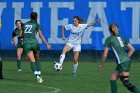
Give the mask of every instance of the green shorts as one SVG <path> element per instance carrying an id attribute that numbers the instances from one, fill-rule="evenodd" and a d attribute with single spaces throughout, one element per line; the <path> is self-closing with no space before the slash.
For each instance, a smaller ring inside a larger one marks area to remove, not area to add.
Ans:
<path id="1" fill-rule="evenodd" d="M 25 49 L 23 49 L 25 54 L 27 54 L 33 51 L 34 53 L 38 54 L 40 52 L 40 48 L 38 43 L 24 43 L 23 48 Z"/>
<path id="2" fill-rule="evenodd" d="M 22 42 L 18 42 L 17 47 L 18 48 L 23 48 L 23 43 Z"/>
<path id="3" fill-rule="evenodd" d="M 116 70 L 120 72 L 125 71 L 125 72 L 129 72 L 130 70 L 131 62 L 129 61 L 125 61 L 127 62 L 124 62 L 120 64 L 117 65 Z"/>

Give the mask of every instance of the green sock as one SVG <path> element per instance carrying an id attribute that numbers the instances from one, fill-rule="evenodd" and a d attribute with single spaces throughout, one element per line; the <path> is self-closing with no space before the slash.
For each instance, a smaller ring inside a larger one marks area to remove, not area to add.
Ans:
<path id="1" fill-rule="evenodd" d="M 21 59 L 17 60 L 17 68 L 20 69 L 21 69 L 21 60 L 19 60 Z"/>
<path id="2" fill-rule="evenodd" d="M 110 80 L 111 88 L 111 93 L 117 93 L 117 87 L 116 80 Z"/>
<path id="3" fill-rule="evenodd" d="M 134 92 L 135 93 L 140 93 L 140 91 L 136 86 Z"/>
<path id="4" fill-rule="evenodd" d="M 33 72 L 37 71 L 37 69 L 36 62 L 31 62 L 31 68 Z"/>
<path id="5" fill-rule="evenodd" d="M 41 66 L 40 61 L 37 61 L 36 63 L 37 71 L 40 71 L 41 70 Z"/>

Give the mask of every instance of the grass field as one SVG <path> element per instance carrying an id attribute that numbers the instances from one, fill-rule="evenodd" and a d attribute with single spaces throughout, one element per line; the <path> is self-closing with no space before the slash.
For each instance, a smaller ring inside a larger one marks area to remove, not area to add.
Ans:
<path id="1" fill-rule="evenodd" d="M 98 72 L 98 64 L 100 63 L 92 62 L 79 62 L 78 75 L 78 77 L 74 78 L 72 75 L 72 63 L 70 62 L 65 62 L 63 66 L 63 70 L 59 72 L 55 71 L 53 67 L 53 63 L 51 62 L 42 62 L 42 74 L 44 81 L 42 84 L 38 84 L 36 81 L 36 79 L 32 73 L 31 69 L 30 68 L 30 63 L 26 62 L 23 62 L 22 67 L 23 68 L 22 72 L 18 72 L 16 68 L 16 62 L 12 61 L 6 61 L 3 63 L 4 69 L 4 80 L 0 80 L 0 93 L 110 93 L 110 88 L 109 77 L 111 73 L 115 66 L 115 63 L 107 62 L 102 72 Z M 140 88 L 140 63 L 136 62 L 132 63 L 130 80 L 135 84 L 139 86 Z M 118 93 L 130 93 L 125 87 L 124 88 L 122 84 L 118 79 Z"/>

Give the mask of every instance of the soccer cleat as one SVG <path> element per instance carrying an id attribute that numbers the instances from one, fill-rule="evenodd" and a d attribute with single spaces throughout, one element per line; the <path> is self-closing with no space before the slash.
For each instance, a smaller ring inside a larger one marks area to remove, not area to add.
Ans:
<path id="1" fill-rule="evenodd" d="M 73 76 L 76 77 L 77 77 L 77 73 L 75 72 L 73 72 Z"/>
<path id="2" fill-rule="evenodd" d="M 135 93 L 140 93 L 140 91 L 136 86 L 134 92 Z"/>
<path id="3" fill-rule="evenodd" d="M 20 69 L 18 69 L 18 72 L 23 71 Z"/>
<path id="4" fill-rule="evenodd" d="M 37 81 L 38 83 L 42 83 L 43 81 L 43 79 L 39 76 L 37 76 Z"/>

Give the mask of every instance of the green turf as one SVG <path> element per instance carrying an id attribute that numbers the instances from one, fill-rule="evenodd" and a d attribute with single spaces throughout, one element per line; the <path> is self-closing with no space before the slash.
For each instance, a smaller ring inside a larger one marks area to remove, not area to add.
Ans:
<path id="1" fill-rule="evenodd" d="M 113 63 L 107 62 L 102 72 L 98 72 L 98 64 L 100 63 L 92 62 L 79 62 L 78 73 L 78 77 L 74 78 L 72 75 L 72 63 L 70 62 L 65 62 L 63 65 L 63 70 L 58 72 L 54 70 L 52 62 L 42 62 L 42 74 L 44 81 L 42 84 L 38 84 L 36 81 L 36 79 L 32 72 L 30 68 L 30 63 L 26 62 L 25 61 L 22 65 L 22 72 L 18 72 L 16 68 L 16 60 L 15 62 L 11 61 L 5 61 L 3 65 L 4 65 L 4 80 L 0 80 L 0 93 L 110 93 L 110 88 L 109 77 L 112 71 L 115 67 L 115 63 Z M 140 67 L 140 63 L 132 63 L 130 80 L 135 84 L 139 86 L 140 86 L 140 73 L 139 75 L 140 70 L 139 65 Z M 118 93 L 130 93 L 125 87 L 124 88 L 122 84 L 118 79 Z"/>

